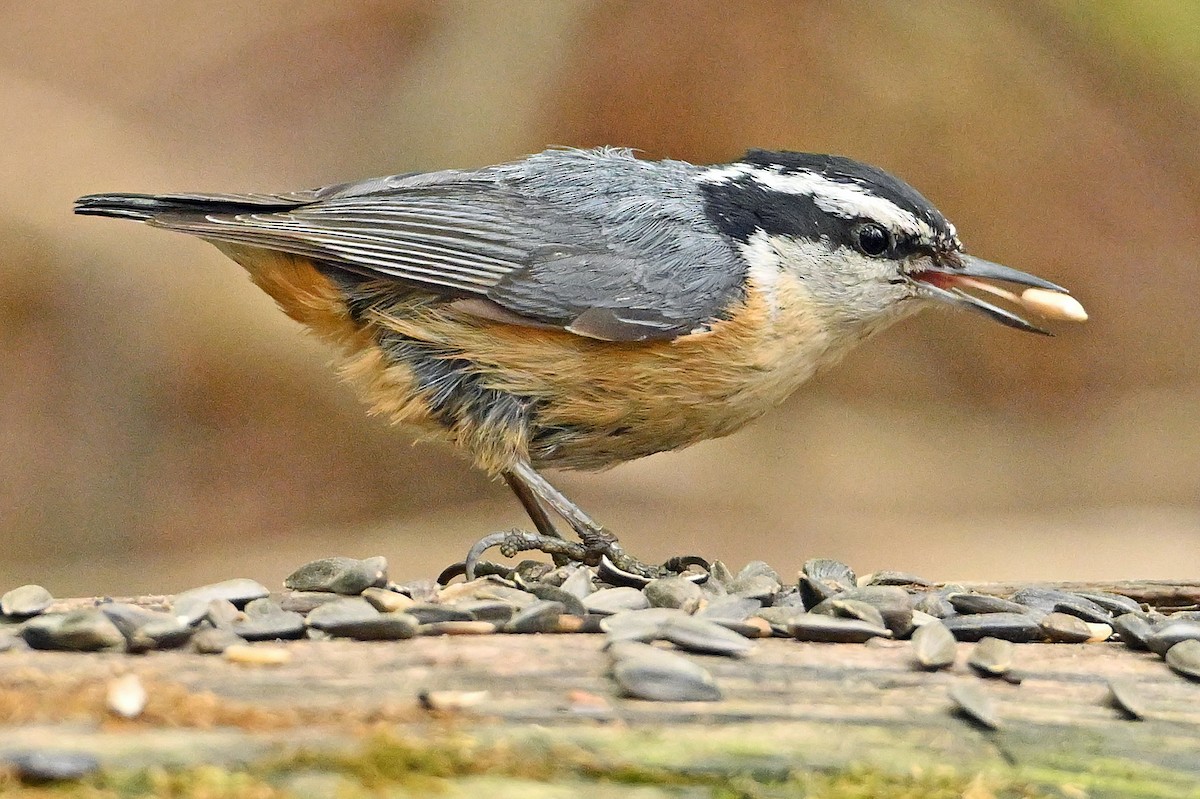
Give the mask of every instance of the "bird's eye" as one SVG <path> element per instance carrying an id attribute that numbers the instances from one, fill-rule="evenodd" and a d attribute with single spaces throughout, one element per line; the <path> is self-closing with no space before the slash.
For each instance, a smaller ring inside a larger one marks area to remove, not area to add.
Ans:
<path id="1" fill-rule="evenodd" d="M 868 223 L 859 226 L 854 233 L 855 241 L 857 248 L 866 255 L 874 257 L 883 256 L 892 249 L 892 237 L 884 228 L 876 224 Z"/>

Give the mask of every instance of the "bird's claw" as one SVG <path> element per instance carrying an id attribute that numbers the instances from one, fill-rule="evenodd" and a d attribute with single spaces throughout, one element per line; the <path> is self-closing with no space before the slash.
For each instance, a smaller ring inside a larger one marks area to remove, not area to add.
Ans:
<path id="1" fill-rule="evenodd" d="M 660 577 L 678 575 L 698 584 L 704 584 L 709 578 L 710 563 L 699 556 L 682 556 L 671 558 L 661 566 L 649 566 L 626 554 L 615 545 L 612 552 L 605 553 L 599 565 L 599 573 L 602 579 L 611 584 L 641 588 L 651 580 Z M 693 571 L 692 567 L 697 567 L 699 571 Z"/>
<path id="2" fill-rule="evenodd" d="M 538 551 L 554 556 L 561 556 L 573 561 L 588 563 L 587 548 L 582 544 L 567 541 L 563 539 L 523 530 L 510 530 L 491 534 L 479 540 L 469 551 L 463 564 L 463 572 L 467 580 L 471 580 L 480 574 L 481 568 L 485 564 L 479 560 L 485 551 L 497 546 L 504 557 L 511 558 L 524 551 Z M 512 570 L 504 570 L 505 575 Z"/>
<path id="3" fill-rule="evenodd" d="M 696 556 L 673 557 L 661 566 L 650 566 L 625 553 L 614 536 L 603 531 L 588 535 L 582 544 L 538 533 L 520 530 L 512 530 L 493 533 L 481 539 L 472 546 L 462 564 L 456 564 L 443 572 L 438 581 L 443 584 L 461 574 L 469 581 L 485 573 L 508 575 L 511 570 L 480 560 L 487 550 L 497 547 L 505 558 L 512 558 L 522 552 L 535 551 L 587 565 L 597 567 L 600 576 L 609 584 L 641 587 L 653 579 L 678 573 L 699 584 L 708 580 L 709 562 Z"/>

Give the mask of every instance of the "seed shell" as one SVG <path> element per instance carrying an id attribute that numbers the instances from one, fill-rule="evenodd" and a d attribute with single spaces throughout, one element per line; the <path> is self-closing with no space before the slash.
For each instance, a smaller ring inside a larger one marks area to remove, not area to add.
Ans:
<path id="1" fill-rule="evenodd" d="M 1015 648 L 1012 642 L 992 637 L 985 637 L 974 646 L 968 660 L 968 665 L 982 677 L 1000 677 L 1009 673 L 1012 667 L 1015 654 Z"/>
<path id="2" fill-rule="evenodd" d="M 718 701 L 722 695 L 713 677 L 707 670 L 683 656 L 656 648 L 648 644 L 627 642 L 610 650 L 617 657 L 611 672 L 623 695 L 633 698 L 654 701 Z"/>
<path id="3" fill-rule="evenodd" d="M 1107 684 L 1109 691 L 1109 698 L 1112 705 L 1127 717 L 1133 720 L 1140 720 L 1145 719 L 1147 714 L 1144 698 L 1131 681 L 1115 679 L 1110 679 Z"/>
<path id="4" fill-rule="evenodd" d="M 1128 613 L 1116 617 L 1112 623 L 1112 627 L 1126 646 L 1135 650 L 1148 650 L 1148 639 L 1154 632 L 1153 627 L 1141 614 Z"/>
<path id="5" fill-rule="evenodd" d="M 1047 637 L 1052 641 L 1067 643 L 1080 643 L 1091 640 L 1093 632 L 1087 623 L 1075 616 L 1058 612 L 1048 613 L 1041 621 L 1040 624 Z"/>
<path id="6" fill-rule="evenodd" d="M 950 630 L 939 620 L 933 620 L 917 628 L 912 637 L 912 646 L 915 660 L 920 667 L 927 670 L 936 670 L 953 666 L 957 655 L 957 642 Z"/>
<path id="7" fill-rule="evenodd" d="M 1176 673 L 1194 680 L 1200 680 L 1200 640 L 1188 639 L 1175 644 L 1167 651 L 1165 656 L 1166 664 Z"/>
<path id="8" fill-rule="evenodd" d="M 976 682 L 964 681 L 959 681 L 952 684 L 948 690 L 949 696 L 962 716 L 972 722 L 984 728 L 995 731 L 1000 725 L 996 710 L 996 703 Z"/>
<path id="9" fill-rule="evenodd" d="M 1001 638 L 1016 643 L 1024 643 L 1040 639 L 1043 634 L 1037 619 L 1029 615 L 1013 613 L 990 613 L 961 615 L 944 619 L 943 622 L 959 641 L 977 641 L 985 637 Z"/>
<path id="10" fill-rule="evenodd" d="M 863 643 L 875 637 L 891 638 L 894 634 L 887 628 L 859 620 L 813 613 L 806 613 L 798 616 L 789 623 L 788 630 L 793 637 L 800 641 L 838 643 Z"/>

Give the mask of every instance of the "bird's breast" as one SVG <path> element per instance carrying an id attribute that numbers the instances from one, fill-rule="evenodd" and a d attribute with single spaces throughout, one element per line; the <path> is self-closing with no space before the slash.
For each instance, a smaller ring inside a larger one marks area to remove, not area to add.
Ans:
<path id="1" fill-rule="evenodd" d="M 596 469 L 732 433 L 784 400 L 825 362 L 829 349 L 828 329 L 803 288 L 792 276 L 780 275 L 769 286 L 749 285 L 743 301 L 708 330 L 661 342 L 601 342 L 563 332 L 440 318 L 427 324 L 427 330 L 463 354 L 489 388 L 527 399 L 533 409 L 527 449 L 534 463 L 570 468 Z"/>

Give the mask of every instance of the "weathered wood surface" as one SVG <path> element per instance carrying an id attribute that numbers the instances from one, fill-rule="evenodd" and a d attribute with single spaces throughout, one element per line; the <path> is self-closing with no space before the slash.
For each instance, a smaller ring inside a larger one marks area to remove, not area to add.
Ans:
<path id="1" fill-rule="evenodd" d="M 1200 686 L 1168 671 L 1159 657 L 1113 644 L 1029 644 L 1017 648 L 1021 685 L 976 678 L 965 665 L 967 644 L 960 644 L 959 662 L 951 672 L 929 673 L 913 670 L 908 643 L 880 641 L 869 645 L 812 644 L 780 639 L 760 640 L 753 655 L 741 660 L 693 656 L 714 674 L 726 698 L 717 703 L 651 703 L 620 698 L 610 677 L 601 635 L 427 637 L 398 642 L 300 641 L 283 644 L 294 654 L 290 663 L 274 667 L 248 666 L 184 652 L 156 652 L 140 656 L 19 651 L 0 654 L 0 752 L 49 746 L 91 750 L 115 768 L 203 762 L 237 763 L 304 747 L 318 749 L 352 746 L 365 732 L 382 727 L 433 742 L 441 736 L 468 736 L 474 745 L 544 752 L 551 743 L 613 767 L 655 768 L 675 774 L 748 772 L 769 779 L 804 770 L 864 767 L 899 773 L 950 767 L 960 773 L 1004 774 L 1040 785 L 1081 785 L 1085 796 L 1200 796 Z M 975 681 L 997 701 L 1001 729 L 985 731 L 954 714 L 947 690 L 954 681 Z M 105 710 L 105 686 L 114 676 L 131 671 L 140 675 L 151 696 L 145 713 L 134 721 L 115 719 Z M 1149 719 L 1129 721 L 1109 704 L 1106 680 L 1129 680 L 1146 701 Z M 418 698 L 425 691 L 487 692 L 460 710 L 428 711 Z"/>
<path id="2" fill-rule="evenodd" d="M 1162 611 L 1200 608 L 1200 581 L 1154 580 L 1130 580 L 1111 582 L 1093 582 L 1071 581 L 1038 583 L 1038 587 L 1053 588 L 1071 592 L 1103 592 L 1119 594 Z M 1028 583 L 1005 582 L 955 582 L 966 590 L 1006 597 L 1029 585 Z"/>

